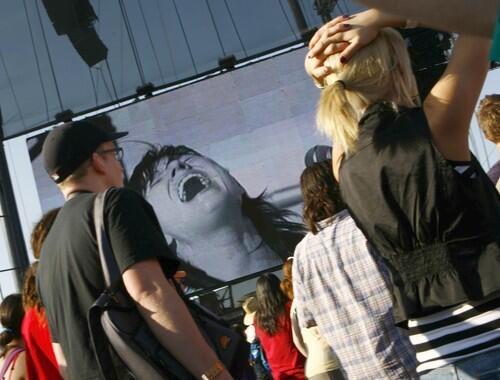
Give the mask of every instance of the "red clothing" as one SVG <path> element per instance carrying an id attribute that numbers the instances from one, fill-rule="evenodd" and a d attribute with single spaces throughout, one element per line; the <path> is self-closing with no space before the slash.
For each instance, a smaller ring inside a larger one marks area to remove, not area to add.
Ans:
<path id="1" fill-rule="evenodd" d="M 299 380 L 306 379 L 304 371 L 304 367 L 305 359 L 294 345 L 293 341 L 290 316 L 290 312 L 291 302 L 287 303 L 285 313 L 279 317 L 278 324 L 278 331 L 272 336 L 262 329 L 255 322 L 255 328 L 256 334 L 265 352 L 272 374 L 274 380 Z"/>
<path id="2" fill-rule="evenodd" d="M 40 316 L 34 308 L 29 308 L 25 313 L 21 328 L 21 333 L 25 343 L 26 351 L 26 367 L 28 380 L 63 380 L 59 373 L 58 365 L 52 347 L 50 334 L 47 322 L 45 316 Z"/>

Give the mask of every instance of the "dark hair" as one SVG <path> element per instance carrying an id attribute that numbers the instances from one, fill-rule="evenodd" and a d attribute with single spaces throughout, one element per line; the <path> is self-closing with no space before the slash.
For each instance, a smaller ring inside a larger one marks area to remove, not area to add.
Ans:
<path id="1" fill-rule="evenodd" d="M 157 146 L 149 144 L 150 148 L 144 155 L 139 163 L 136 165 L 128 182 L 128 186 L 145 197 L 149 189 L 161 176 L 161 171 L 158 170 L 161 162 L 166 160 L 165 166 L 167 166 L 169 162 L 185 155 L 202 156 L 200 153 L 190 148 L 183 145 L 176 146 L 172 145 Z"/>
<path id="2" fill-rule="evenodd" d="M 314 164 L 304 170 L 301 176 L 300 182 L 303 199 L 303 218 L 308 230 L 315 234 L 319 233 L 317 223 L 332 216 L 346 207 L 341 197 L 340 190 L 337 182 L 334 177 L 331 159 Z"/>
<path id="3" fill-rule="evenodd" d="M 292 277 L 292 273 L 293 259 L 289 257 L 285 262 L 282 267 L 283 275 L 283 279 L 281 280 L 280 287 L 282 291 L 290 301 L 293 301 L 294 297 Z"/>
<path id="4" fill-rule="evenodd" d="M 43 307 L 36 286 L 36 272 L 38 263 L 36 260 L 25 272 L 22 291 L 22 298 L 24 309 L 35 308 L 38 313 L 41 313 Z M 31 245 L 34 257 L 39 260 L 43 244 L 55 220 L 60 208 L 56 208 L 51 210 L 44 214 L 34 228 L 31 235 Z"/>
<path id="5" fill-rule="evenodd" d="M 37 223 L 33 229 L 31 236 L 31 247 L 35 258 L 39 259 L 43 243 L 45 240 L 52 225 L 55 220 L 60 208 L 55 208 L 45 213 L 42 217 Z"/>
<path id="6" fill-rule="evenodd" d="M 293 253 L 296 245 L 303 238 L 304 228 L 302 224 L 289 221 L 287 218 L 295 214 L 291 211 L 278 208 L 266 200 L 265 191 L 255 198 L 251 198 L 245 192 L 242 197 L 242 213 L 251 220 L 258 233 L 266 244 L 284 260 Z M 127 186 L 146 197 L 149 188 L 164 174 L 159 169 L 162 161 L 166 160 L 166 164 L 184 155 L 191 155 L 203 157 L 200 153 L 184 145 L 175 146 L 171 145 L 158 146 L 150 145 L 150 149 L 146 152 L 140 162 L 136 165 L 128 182 Z M 217 285 L 221 283 L 220 280 L 212 278 L 198 268 L 199 274 L 204 273 L 206 277 L 204 282 L 205 286 Z M 192 278 L 195 276 L 189 276 L 193 267 L 189 271 L 185 262 L 180 265 L 188 271 L 188 277 Z M 175 242 L 171 247 L 177 259 Z"/>
<path id="7" fill-rule="evenodd" d="M 257 311 L 255 315 L 255 320 L 258 326 L 271 335 L 273 335 L 279 330 L 279 318 L 285 313 L 287 300 L 280 288 L 280 279 L 275 275 L 271 273 L 262 275 L 257 281 L 256 286 Z"/>
<path id="8" fill-rule="evenodd" d="M 13 340 L 21 338 L 21 325 L 24 315 L 24 311 L 20 294 L 11 294 L 3 300 L 0 306 L 0 322 L 4 328 L 0 335 L 0 341 L 1 357 L 5 354 L 7 345 Z"/>

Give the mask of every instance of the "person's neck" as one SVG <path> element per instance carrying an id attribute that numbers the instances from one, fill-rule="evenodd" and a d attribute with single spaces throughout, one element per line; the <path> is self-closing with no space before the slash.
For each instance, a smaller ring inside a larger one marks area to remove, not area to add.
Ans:
<path id="1" fill-rule="evenodd" d="M 339 182 L 340 182 L 340 167 L 343 159 L 345 155 L 345 151 L 344 150 L 340 144 L 334 144 L 332 150 L 332 167 L 335 179 Z"/>
<path id="2" fill-rule="evenodd" d="M 61 189 L 66 200 L 70 199 L 74 194 L 82 192 L 87 192 L 96 193 L 104 191 L 110 186 L 99 180 L 85 179 L 86 180 L 79 181 L 66 187 L 63 189 Z"/>
<path id="3" fill-rule="evenodd" d="M 16 339 L 14 339 L 6 345 L 6 351 L 17 348 L 24 348 L 24 342 L 20 339 L 14 338 Z"/>
<path id="4" fill-rule="evenodd" d="M 205 271 L 210 276 L 226 281 L 251 273 L 263 270 L 281 264 L 281 260 L 278 254 L 271 249 L 263 240 L 251 221 L 246 217 L 238 223 L 233 223 L 225 225 L 191 242 L 177 241 L 177 251 L 180 258 L 188 258 L 191 264 Z"/>

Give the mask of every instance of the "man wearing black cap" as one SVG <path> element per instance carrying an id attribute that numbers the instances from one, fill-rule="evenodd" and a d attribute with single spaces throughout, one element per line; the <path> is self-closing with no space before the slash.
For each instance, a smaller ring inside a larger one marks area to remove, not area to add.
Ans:
<path id="1" fill-rule="evenodd" d="M 160 342 L 197 378 L 224 380 L 231 378 L 203 338 L 182 301 L 164 275 L 158 260 L 167 252 L 168 247 L 152 207 L 136 193 L 123 188 L 123 171 L 120 161 L 123 151 L 114 141 L 128 133 L 110 133 L 88 121 L 78 121 L 55 128 L 47 136 L 42 150 L 45 169 L 61 190 L 66 200 L 45 241 L 37 274 L 39 291 L 45 307 L 57 360 L 65 377 L 71 379 L 100 379 L 98 366 L 94 356 L 88 331 L 86 314 L 90 306 L 105 288 L 93 227 L 93 202 L 96 194 L 112 187 L 106 198 L 104 215 L 108 234 L 127 291 L 136 302 L 139 310 Z"/>

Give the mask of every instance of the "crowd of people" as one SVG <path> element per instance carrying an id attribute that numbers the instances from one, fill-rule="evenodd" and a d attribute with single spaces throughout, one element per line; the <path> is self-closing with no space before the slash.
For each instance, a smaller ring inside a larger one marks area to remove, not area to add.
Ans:
<path id="1" fill-rule="evenodd" d="M 499 55 L 499 2 L 488 0 L 471 11 L 459 0 L 444 0 L 437 6 L 432 0 L 421 0 L 417 9 L 407 1 L 361 1 L 377 7 L 351 16 L 340 16 L 320 28 L 310 41 L 304 68 L 321 91 L 317 112 L 317 128 L 333 141 L 332 158 L 308 166 L 299 178 L 303 197 L 303 220 L 307 232 L 283 266 L 283 280 L 268 272 L 257 279 L 255 295 L 243 301 L 245 333 L 250 346 L 249 363 L 255 371 L 244 373 L 250 379 L 500 379 L 500 162 L 487 174 L 469 149 L 469 128 L 489 66 L 489 56 Z M 32 232 L 32 249 L 37 261 L 27 271 L 22 294 L 11 294 L 0 304 L 0 374 L 2 379 L 102 379 L 88 327 L 88 310 L 105 288 L 94 228 L 94 195 L 108 190 L 104 208 L 104 223 L 124 287 L 156 339 L 195 379 L 222 380 L 234 378 L 204 337 L 175 285 L 175 269 L 165 270 L 174 257 L 182 260 L 165 238 L 162 227 L 168 226 L 177 242 L 196 258 L 193 267 L 213 279 L 224 280 L 224 265 L 206 250 L 191 244 L 175 211 L 175 205 L 190 194 L 179 194 L 165 202 L 164 190 L 171 193 L 175 175 L 203 165 L 214 171 L 234 196 L 233 216 L 248 228 L 245 243 L 231 237 L 231 250 L 255 240 L 251 236 L 262 234 L 242 209 L 250 200 L 242 186 L 219 166 L 187 147 L 167 147 L 149 152 L 148 160 L 133 177 L 134 190 L 125 188 L 120 158 L 123 152 L 116 142 L 127 133 L 110 132 L 87 120 L 67 123 L 50 131 L 43 146 L 44 168 L 66 198 L 63 208 L 46 213 Z M 411 27 L 418 24 L 459 32 L 447 68 L 425 99 L 420 98 L 403 37 L 391 27 Z M 500 146 L 500 95 L 490 95 L 481 100 L 476 116 L 487 139 Z M 275 260 L 291 252 L 281 237 L 276 245 L 268 239 L 254 249 L 260 261 Z M 123 361 L 112 361 L 120 378 L 134 378 Z M 457 4 L 453 16 L 439 23 L 446 4 Z M 154 209 L 163 207 L 170 220 L 158 220 Z M 296 239 L 297 225 L 283 232 Z M 194 172 L 200 187 L 208 179 Z M 239 262 L 241 270 L 258 262 Z M 392 5 L 393 14 L 383 11 Z"/>

